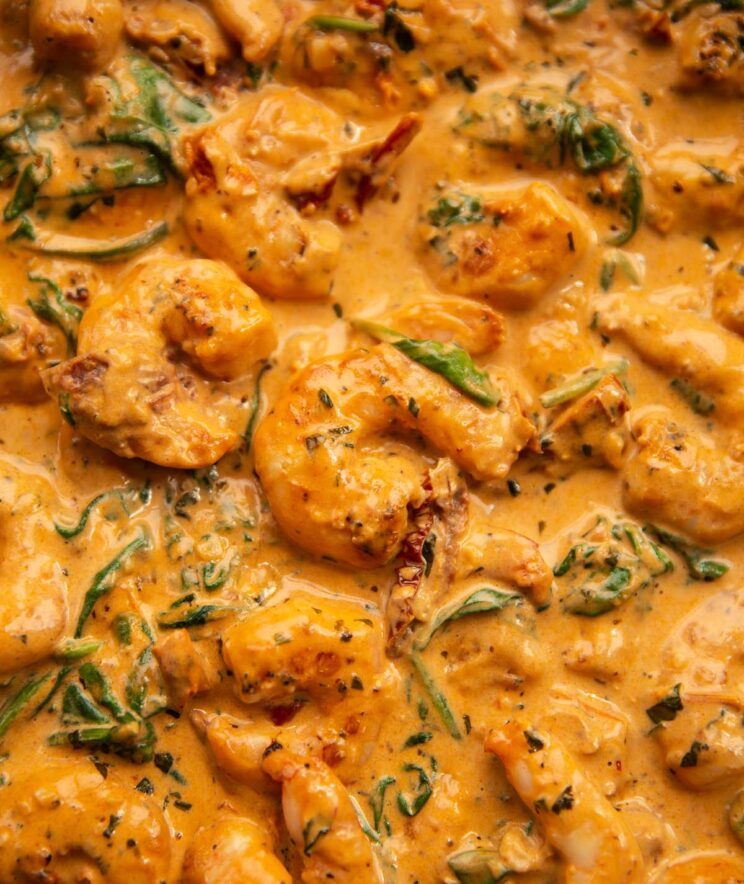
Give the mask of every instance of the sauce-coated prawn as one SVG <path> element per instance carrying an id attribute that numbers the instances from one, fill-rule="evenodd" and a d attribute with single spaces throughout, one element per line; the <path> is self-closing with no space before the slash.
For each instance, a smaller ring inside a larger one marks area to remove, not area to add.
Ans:
<path id="1" fill-rule="evenodd" d="M 97 300 L 88 310 L 80 326 L 77 356 L 46 371 L 43 378 L 48 393 L 57 399 L 64 414 L 80 434 L 123 457 L 140 457 L 165 467 L 197 468 L 209 465 L 238 444 L 239 435 L 228 419 L 229 400 L 219 382 L 240 378 L 273 349 L 276 340 L 272 319 L 254 292 L 224 266 L 212 261 L 163 258 L 138 265 L 123 281 L 117 294 Z"/>
<path id="2" fill-rule="evenodd" d="M 385 343 L 366 350 L 351 351 L 308 366 L 294 377 L 285 393 L 258 427 L 255 439 L 255 465 L 275 517 L 290 538 L 309 551 L 364 568 L 383 564 L 393 558 L 409 528 L 409 509 L 423 503 L 422 458 L 389 437 L 398 429 L 418 433 L 475 479 L 486 480 L 504 479 L 516 457 L 533 436 L 533 428 L 504 379 L 491 371 L 491 377 L 501 396 L 498 406 L 480 406 L 448 383 L 444 378 L 418 365 Z"/>

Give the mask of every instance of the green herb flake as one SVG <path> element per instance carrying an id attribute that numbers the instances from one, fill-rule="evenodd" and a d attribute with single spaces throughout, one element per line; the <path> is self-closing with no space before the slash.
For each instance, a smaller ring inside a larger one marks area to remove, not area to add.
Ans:
<path id="1" fill-rule="evenodd" d="M 676 684 L 670 693 L 653 705 L 645 710 L 647 715 L 653 723 L 655 725 L 665 722 L 673 721 L 676 717 L 677 713 L 684 709 L 683 703 L 680 696 L 680 692 L 681 684 Z"/>

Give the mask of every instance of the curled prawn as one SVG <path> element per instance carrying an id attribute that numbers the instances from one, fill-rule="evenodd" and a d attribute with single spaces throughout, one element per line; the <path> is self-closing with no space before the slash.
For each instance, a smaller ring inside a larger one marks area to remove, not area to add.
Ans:
<path id="1" fill-rule="evenodd" d="M 343 214 L 353 213 L 348 204 L 362 205 L 387 179 L 396 160 L 420 129 L 420 122 L 413 113 L 402 118 L 392 131 L 379 135 L 350 122 L 297 89 L 270 86 L 236 104 L 233 109 L 184 143 L 187 172 L 185 220 L 190 235 L 206 255 L 226 261 L 243 280 L 263 294 L 278 298 L 318 298 L 329 294 L 340 251 L 343 235 L 324 208 L 348 178 L 356 187 L 348 192 Z"/>
<path id="2" fill-rule="evenodd" d="M 243 884 L 247 882 L 260 882 L 264 884 L 290 884 L 291 877 L 274 853 L 272 839 L 263 826 L 245 817 L 227 816 L 199 829 L 193 839 L 185 858 L 181 879 L 184 884 Z"/>
<path id="3" fill-rule="evenodd" d="M 422 211 L 419 230 L 422 263 L 434 282 L 446 291 L 480 299 L 508 309 L 523 309 L 534 305 L 541 297 L 574 269 L 592 241 L 592 232 L 586 216 L 564 199 L 556 189 L 544 182 L 531 182 L 475 192 L 467 188 L 438 191 Z"/>
<path id="4" fill-rule="evenodd" d="M 81 435 L 123 457 L 140 457 L 162 466 L 180 468 L 199 468 L 213 463 L 238 444 L 239 434 L 230 421 L 230 400 L 225 382 L 240 378 L 273 349 L 276 339 L 271 317 L 254 292 L 225 267 L 213 261 L 161 258 L 138 265 L 122 282 L 120 290 L 110 297 L 101 297 L 88 309 L 80 326 L 77 356 L 43 372 L 43 380 L 48 393 L 57 400 L 63 413 Z"/>
<path id="5" fill-rule="evenodd" d="M 491 731 L 485 742 L 486 751 L 496 755 L 503 763 L 507 777 L 523 802 L 533 810 L 550 844 L 562 855 L 566 862 L 564 880 L 569 884 L 615 884 L 641 881 L 643 866 L 640 850 L 628 826 L 617 811 L 586 776 L 563 746 L 545 730 L 534 727 L 531 719 L 524 715 L 515 715 L 504 725 Z"/>
<path id="6" fill-rule="evenodd" d="M 288 389 L 258 427 L 255 438 L 255 464 L 274 515 L 288 536 L 303 548 L 353 566 L 370 567 L 384 564 L 394 557 L 409 530 L 410 512 L 424 502 L 422 457 L 391 435 L 397 430 L 417 433 L 476 480 L 504 479 L 516 457 L 532 437 L 534 430 L 504 378 L 491 371 L 491 380 L 500 393 L 498 405 L 486 407 L 475 403 L 437 374 L 413 362 L 391 345 L 383 344 L 368 349 L 351 351 L 311 364 L 294 376 Z"/>
<path id="7" fill-rule="evenodd" d="M 262 753 L 277 740 L 295 751 L 320 757 L 346 781 L 370 754 L 380 730 L 380 711 L 392 678 L 386 659 L 381 619 L 375 608 L 347 600 L 298 591 L 277 603 L 257 611 L 228 628 L 222 637 L 222 655 L 228 672 L 232 673 L 237 697 L 250 709 L 252 721 L 197 710 L 193 716 L 196 726 L 203 731 L 219 766 L 236 778 L 260 788 L 265 784 L 260 770 Z"/>
<path id="8" fill-rule="evenodd" d="M 282 784 L 282 808 L 286 825 L 293 843 L 302 851 L 303 867 L 301 878 L 304 884 L 323 884 L 329 880 L 345 884 L 379 884 L 382 879 L 370 842 L 362 830 L 353 805 L 343 784 L 323 762 L 312 758 L 304 758 L 281 748 L 267 754 L 263 763 L 264 770 L 275 780 Z"/>
<path id="9" fill-rule="evenodd" d="M 162 812 L 151 798 L 116 781 L 113 772 L 104 779 L 91 763 L 67 761 L 66 765 L 43 765 L 3 786 L 3 801 L 0 810 L 0 881 L 84 881 L 88 884 L 157 884 L 169 878 L 170 854 L 170 833 Z"/>
<path id="10" fill-rule="evenodd" d="M 13 574 L 12 590 L 0 593 L 0 674 L 17 670 L 44 658 L 50 654 L 65 628 L 68 614 L 67 590 L 61 566 L 48 556 L 33 552 L 39 547 L 35 545 L 33 527 L 25 516 L 11 503 L 1 502 L 0 507 L 0 556 L 8 574 Z M 4 496 L 8 493 L 5 485 Z"/>

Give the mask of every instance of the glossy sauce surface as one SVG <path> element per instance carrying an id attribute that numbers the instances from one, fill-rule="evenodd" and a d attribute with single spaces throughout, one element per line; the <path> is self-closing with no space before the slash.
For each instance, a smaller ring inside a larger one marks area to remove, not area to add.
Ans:
<path id="1" fill-rule="evenodd" d="M 744 882 L 744 669 L 742 384 L 744 317 L 743 13 L 713 4 L 569 4 L 419 0 L 410 4 L 341 1 L 36 0 L 4 4 L 0 26 L 2 224 L 0 286 L 0 881 L 682 882 Z"/>

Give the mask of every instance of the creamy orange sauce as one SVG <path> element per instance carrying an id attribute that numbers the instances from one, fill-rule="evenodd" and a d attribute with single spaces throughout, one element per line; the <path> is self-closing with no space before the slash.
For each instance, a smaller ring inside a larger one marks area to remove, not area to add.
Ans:
<path id="1" fill-rule="evenodd" d="M 0 881 L 119 882 L 744 882 L 744 670 L 742 375 L 744 368 L 743 14 L 715 4 L 568 4 L 419 0 L 411 4 L 302 0 L 238 3 L 231 0 L 32 0 L 4 5 L 0 30 L 2 222 L 0 299 Z"/>

